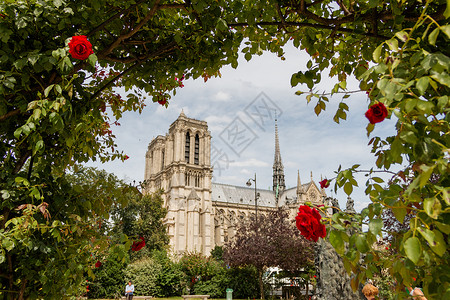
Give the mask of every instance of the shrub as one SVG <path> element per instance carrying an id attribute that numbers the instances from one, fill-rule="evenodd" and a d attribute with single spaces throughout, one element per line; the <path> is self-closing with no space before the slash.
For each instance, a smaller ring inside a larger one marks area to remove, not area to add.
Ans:
<path id="1" fill-rule="evenodd" d="M 128 265 L 124 272 L 125 274 L 125 282 L 132 281 L 135 287 L 135 295 L 157 296 L 158 292 L 158 287 L 157 289 L 159 275 L 163 271 L 161 265 L 152 258 L 144 258 Z"/>
<path id="2" fill-rule="evenodd" d="M 99 259 L 101 266 L 93 270 L 95 277 L 95 279 L 88 282 L 89 290 L 87 294 L 88 298 L 113 298 L 117 293 L 121 293 L 124 280 L 124 271 L 127 262 L 127 258 L 125 253 L 125 249 L 123 245 L 119 245 L 111 248 L 105 260 Z M 125 259 L 120 259 L 120 257 L 125 257 Z"/>
<path id="3" fill-rule="evenodd" d="M 259 298 L 259 292 L 258 273 L 255 267 L 251 266 L 246 266 L 244 267 L 237 267 L 231 268 L 227 270 L 227 276 L 229 279 L 227 287 L 233 289 L 233 298 L 238 298 L 242 299 L 251 298 Z"/>
<path id="4" fill-rule="evenodd" d="M 156 293 L 155 296 L 160 297 L 179 296 L 182 292 L 182 287 L 181 283 L 183 274 L 180 268 L 179 264 L 170 259 L 165 251 L 153 251 L 152 256 L 153 260 L 161 265 L 161 271 L 158 275 L 157 284 L 155 288 Z"/>

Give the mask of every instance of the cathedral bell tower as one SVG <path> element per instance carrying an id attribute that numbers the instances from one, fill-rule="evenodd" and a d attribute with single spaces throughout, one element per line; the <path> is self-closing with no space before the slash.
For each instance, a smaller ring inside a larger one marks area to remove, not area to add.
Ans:
<path id="1" fill-rule="evenodd" d="M 150 142 L 146 155 L 145 172 L 145 188 L 144 193 L 153 193 L 160 189 L 164 190 L 163 197 L 165 207 L 169 210 L 165 220 L 170 240 L 169 244 L 175 253 L 193 252 L 210 253 L 214 239 L 211 224 L 214 220 L 212 215 L 211 188 L 212 169 L 210 160 L 211 138 L 206 122 L 188 118 L 182 111 L 178 118 L 171 125 L 168 133 L 164 136 L 158 136 Z"/>
<path id="2" fill-rule="evenodd" d="M 279 144 L 278 130 L 277 123 L 277 119 L 275 119 L 275 151 L 273 167 L 273 191 L 275 191 L 275 195 L 277 203 L 278 203 L 279 196 L 280 196 L 285 189 L 284 167 L 282 162 Z"/>

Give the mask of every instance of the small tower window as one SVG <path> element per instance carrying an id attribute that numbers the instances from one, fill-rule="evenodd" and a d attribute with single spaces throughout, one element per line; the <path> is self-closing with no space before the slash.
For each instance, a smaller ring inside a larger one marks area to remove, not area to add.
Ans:
<path id="1" fill-rule="evenodd" d="M 189 163 L 190 149 L 190 135 L 188 131 L 186 134 L 185 151 L 185 160 L 188 164 Z"/>
<path id="2" fill-rule="evenodd" d="M 201 180 L 200 175 L 199 173 L 195 173 L 195 177 L 194 181 L 195 179 L 194 186 L 196 187 L 200 187 L 200 178 Z"/>
<path id="3" fill-rule="evenodd" d="M 194 164 L 199 165 L 199 135 L 197 134 L 196 133 L 195 138 L 194 159 Z"/>
<path id="4" fill-rule="evenodd" d="M 161 166 L 161 170 L 165 169 L 164 168 L 165 153 L 163 149 L 162 153 Z"/>
<path id="5" fill-rule="evenodd" d="M 191 184 L 191 176 L 190 172 L 186 171 L 185 174 L 185 182 L 186 186 L 190 186 Z"/>

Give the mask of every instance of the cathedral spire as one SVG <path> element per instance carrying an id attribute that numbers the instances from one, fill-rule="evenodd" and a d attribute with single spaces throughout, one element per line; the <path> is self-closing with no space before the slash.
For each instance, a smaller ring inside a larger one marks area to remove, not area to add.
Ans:
<path id="1" fill-rule="evenodd" d="M 300 178 L 299 169 L 298 171 L 297 186 L 297 195 L 299 195 L 303 193 L 303 190 Z"/>
<path id="2" fill-rule="evenodd" d="M 275 151 L 273 167 L 273 189 L 276 193 L 276 198 L 278 199 L 280 194 L 282 193 L 285 188 L 284 172 L 284 168 L 282 162 L 279 144 L 278 129 L 277 123 L 277 119 L 275 119 Z"/>

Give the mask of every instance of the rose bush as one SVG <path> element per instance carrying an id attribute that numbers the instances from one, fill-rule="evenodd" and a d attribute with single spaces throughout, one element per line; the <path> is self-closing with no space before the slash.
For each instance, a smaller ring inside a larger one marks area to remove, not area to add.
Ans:
<path id="1" fill-rule="evenodd" d="M 317 242 L 320 237 L 324 238 L 326 235 L 326 230 L 325 225 L 320 223 L 321 216 L 316 209 L 312 208 L 312 210 L 309 206 L 303 205 L 299 207 L 299 212 L 295 219 L 296 219 L 296 225 L 297 227 L 305 238 L 312 241 Z"/>

